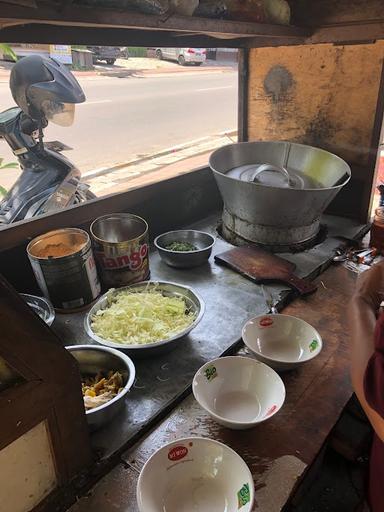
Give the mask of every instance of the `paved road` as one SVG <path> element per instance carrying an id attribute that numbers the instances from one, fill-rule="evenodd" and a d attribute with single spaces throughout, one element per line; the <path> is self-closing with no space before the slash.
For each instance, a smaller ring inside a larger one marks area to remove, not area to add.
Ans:
<path id="1" fill-rule="evenodd" d="M 87 96 L 87 102 L 77 106 L 76 118 L 73 127 L 67 128 L 50 125 L 46 131 L 46 140 L 59 140 L 75 149 L 66 153 L 69 158 L 74 161 L 83 172 L 108 165 L 123 162 L 139 154 L 148 154 L 209 135 L 236 128 L 237 116 L 237 73 L 233 71 L 213 73 L 199 73 L 187 75 L 174 75 L 158 77 L 134 78 L 99 77 L 91 79 L 82 79 L 81 83 Z M 2 109 L 12 106 L 13 101 L 6 83 L 0 83 L 0 105 Z M 0 157 L 14 159 L 4 142 L 0 140 Z"/>

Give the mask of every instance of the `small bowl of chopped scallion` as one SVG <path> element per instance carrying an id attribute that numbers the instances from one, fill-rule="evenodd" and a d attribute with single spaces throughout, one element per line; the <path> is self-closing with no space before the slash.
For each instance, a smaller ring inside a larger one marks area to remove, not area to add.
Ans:
<path id="1" fill-rule="evenodd" d="M 177 231 L 171 231 L 160 235 L 155 239 L 154 243 L 158 251 L 161 258 L 167 265 L 178 268 L 192 268 L 206 263 L 210 256 L 216 239 L 208 233 L 195 230 L 179 230 Z"/>

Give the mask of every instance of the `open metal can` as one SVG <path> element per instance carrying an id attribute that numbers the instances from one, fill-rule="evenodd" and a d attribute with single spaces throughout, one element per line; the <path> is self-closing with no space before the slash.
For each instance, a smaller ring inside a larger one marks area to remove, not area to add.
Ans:
<path id="1" fill-rule="evenodd" d="M 101 289 L 93 256 L 90 237 L 87 232 L 76 228 L 66 228 L 49 232 L 34 239 L 27 245 L 27 252 L 37 281 L 45 297 L 49 299 L 55 308 L 66 310 L 78 309 L 94 301 L 100 293 Z"/>
<path id="2" fill-rule="evenodd" d="M 148 223 L 143 219 L 135 215 L 126 213 L 118 213 L 100 217 L 93 222 L 90 229 L 94 245 L 94 250 L 99 272 L 103 285 L 107 287 L 121 287 L 148 279 L 149 275 L 149 244 Z"/>

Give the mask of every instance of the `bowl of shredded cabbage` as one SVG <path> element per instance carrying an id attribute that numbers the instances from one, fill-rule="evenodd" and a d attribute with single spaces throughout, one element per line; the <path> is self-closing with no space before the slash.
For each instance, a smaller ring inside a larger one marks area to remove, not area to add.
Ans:
<path id="1" fill-rule="evenodd" d="M 201 298 L 189 287 L 173 283 L 165 282 L 146 281 L 118 289 L 111 289 L 97 301 L 86 316 L 85 321 L 85 330 L 92 339 L 100 344 L 137 354 L 143 353 L 147 354 L 173 348 L 179 339 L 187 335 L 200 321 L 204 313 L 205 305 Z"/>

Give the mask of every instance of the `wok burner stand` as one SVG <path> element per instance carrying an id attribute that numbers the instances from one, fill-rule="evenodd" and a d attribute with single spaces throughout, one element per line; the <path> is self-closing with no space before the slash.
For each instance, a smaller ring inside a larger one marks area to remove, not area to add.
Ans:
<path id="1" fill-rule="evenodd" d="M 320 229 L 320 218 L 308 226 L 292 227 L 280 227 L 263 225 L 254 223 L 244 220 L 233 214 L 224 207 L 222 218 L 222 235 L 226 240 L 235 245 L 256 244 L 274 252 L 295 252 L 306 249 L 316 244 L 319 237 Z"/>

